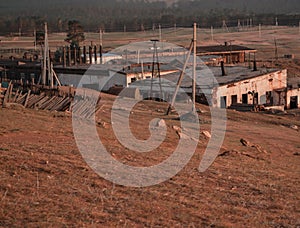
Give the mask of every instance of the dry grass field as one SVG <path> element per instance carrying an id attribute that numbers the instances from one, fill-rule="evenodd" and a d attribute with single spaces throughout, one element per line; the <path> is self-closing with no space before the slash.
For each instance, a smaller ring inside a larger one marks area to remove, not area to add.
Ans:
<path id="1" fill-rule="evenodd" d="M 168 181 L 152 187 L 134 188 L 115 185 L 95 174 L 82 158 L 76 146 L 72 131 L 71 118 L 66 114 L 58 114 L 47 112 L 13 108 L 11 109 L 0 109 L 0 180 L 0 225 L 8 227 L 14 226 L 41 227 L 51 226 L 60 227 L 77 226 L 114 227 L 200 227 L 204 226 L 223 227 L 296 227 L 300 225 L 299 214 L 300 152 L 299 131 L 289 128 L 293 125 L 300 125 L 300 112 L 295 112 L 284 115 L 272 115 L 268 114 L 228 112 L 227 131 L 224 143 L 219 155 L 212 166 L 202 174 L 197 170 L 208 140 L 201 134 L 196 152 L 186 167 L 177 175 Z M 102 95 L 105 100 L 105 108 L 98 114 L 97 121 L 103 123 L 97 127 L 100 139 L 114 158 L 127 164 L 147 166 L 157 164 L 167 158 L 179 139 L 172 126 L 179 126 L 179 121 L 165 117 L 162 111 L 166 109 L 166 105 L 145 100 L 134 108 L 130 125 L 135 126 L 133 132 L 138 138 L 148 138 L 148 122 L 153 118 L 162 118 L 166 120 L 168 136 L 160 148 L 146 155 L 142 155 L 124 148 L 120 145 L 114 136 L 110 122 L 110 113 L 114 96 Z M 202 130 L 210 130 L 210 113 L 206 106 L 198 106 L 204 113 L 199 115 Z M 258 146 L 259 150 L 254 147 L 245 147 L 240 142 L 241 137 Z"/>

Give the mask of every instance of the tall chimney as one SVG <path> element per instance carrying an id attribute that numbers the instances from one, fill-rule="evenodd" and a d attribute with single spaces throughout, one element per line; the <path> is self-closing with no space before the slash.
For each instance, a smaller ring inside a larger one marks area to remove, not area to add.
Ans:
<path id="1" fill-rule="evenodd" d="M 221 64 L 222 76 L 226 76 L 225 65 L 224 66 L 224 61 L 221 61 Z"/>
<path id="2" fill-rule="evenodd" d="M 86 64 L 87 62 L 87 54 L 86 56 L 87 52 L 86 54 L 87 49 L 86 51 L 86 46 L 84 46 L 83 49 L 83 63 Z"/>
<path id="3" fill-rule="evenodd" d="M 97 46 L 95 44 L 94 48 L 94 52 L 95 64 L 97 64 Z"/>
<path id="4" fill-rule="evenodd" d="M 253 71 L 257 71 L 257 66 L 256 57 L 254 53 L 254 58 L 253 67 Z"/>
<path id="5" fill-rule="evenodd" d="M 257 64 L 256 60 L 254 60 L 253 65 L 253 71 L 257 71 Z"/>
<path id="6" fill-rule="evenodd" d="M 89 64 L 92 64 L 93 51 L 92 46 L 89 46 Z"/>
<path id="7" fill-rule="evenodd" d="M 102 46 L 101 44 L 99 49 L 100 57 L 100 63 L 102 64 L 103 63 L 102 60 L 103 52 L 102 54 L 103 51 Z"/>

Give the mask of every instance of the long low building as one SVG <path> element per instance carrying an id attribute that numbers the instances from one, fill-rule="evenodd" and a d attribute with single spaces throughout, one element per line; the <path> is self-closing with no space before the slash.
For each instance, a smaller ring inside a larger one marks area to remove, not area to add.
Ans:
<path id="1" fill-rule="evenodd" d="M 287 70 L 273 69 L 263 69 L 255 70 L 244 67 L 236 66 L 223 68 L 217 67 L 197 66 L 197 80 L 196 93 L 198 102 L 209 104 L 213 107 L 228 108 L 231 106 L 242 104 L 247 105 L 253 105 L 276 106 L 283 108 L 299 108 L 300 94 L 299 84 L 293 87 L 288 86 L 287 74 Z M 88 72 L 83 86 L 95 89 L 101 89 L 107 91 L 113 87 L 129 87 L 138 88 L 143 98 L 156 97 L 160 96 L 162 100 L 170 101 L 174 93 L 176 84 L 180 74 L 181 63 L 175 62 L 165 65 L 161 65 L 161 81 L 157 78 L 151 79 L 151 66 L 144 66 L 143 71 L 140 66 L 133 67 L 132 64 L 130 68 L 119 70 L 113 70 L 108 68 L 104 70 L 96 68 L 89 73 Z M 181 90 L 188 94 L 192 94 L 192 81 L 191 77 L 192 73 L 189 67 L 181 85 Z M 63 74 L 59 76 L 63 83 L 76 85 L 81 76 Z"/>
<path id="2" fill-rule="evenodd" d="M 254 71 L 248 69 L 235 67 L 232 69 L 228 70 L 228 76 L 217 77 L 219 85 L 213 89 L 212 101 L 213 106 L 224 108 L 226 108 L 232 105 L 241 104 L 263 105 L 272 106 L 282 106 L 286 105 L 285 100 L 284 93 L 278 91 L 284 91 L 287 86 L 287 70 L 265 69 L 267 70 Z"/>
<path id="3" fill-rule="evenodd" d="M 239 104 L 263 105 L 270 106 L 286 106 L 287 70 L 267 69 L 257 71 L 244 67 L 226 67 L 226 75 L 222 75 L 222 71 L 220 67 L 209 67 L 197 71 L 197 80 L 196 93 L 199 101 L 205 102 L 214 107 L 227 108 L 232 105 Z M 190 77 L 185 77 L 181 85 L 181 86 L 187 93 L 192 94 L 192 81 Z M 178 80 L 179 74 L 173 73 L 162 78 L 175 82 Z"/>
<path id="4" fill-rule="evenodd" d="M 209 67 L 203 64 L 197 65 L 197 101 L 209 104 L 214 107 L 227 108 L 234 105 L 240 104 L 251 105 L 280 106 L 287 109 L 300 108 L 300 83 L 298 79 L 287 79 L 287 70 L 273 69 L 261 69 L 255 70 L 245 67 L 235 66 L 222 68 L 214 66 Z M 172 97 L 183 65 L 182 61 L 176 60 L 166 63 L 161 63 L 152 72 L 152 62 L 140 64 L 127 62 L 120 64 L 118 62 L 106 65 L 94 65 L 93 67 L 85 66 L 81 68 L 76 67 L 64 68 L 55 68 L 60 80 L 63 85 L 73 85 L 75 88 L 81 80 L 84 74 L 86 79 L 82 82 L 82 86 L 94 89 L 107 91 L 114 86 L 124 87 L 138 87 L 144 98 L 148 98 L 156 94 L 160 94 L 164 100 L 170 101 Z M 1 74 L 0 80 L 5 79 L 16 80 L 21 78 L 25 81 L 37 80 L 40 67 L 37 62 L 23 62 L 11 61 L 0 68 Z M 190 65 L 186 71 L 186 75 L 180 87 L 188 94 L 192 94 L 192 79 L 187 75 L 192 75 Z M 158 75 L 158 68 L 159 68 L 162 80 L 155 79 L 153 84 L 151 78 L 153 73 L 156 78 Z M 33 73 L 35 68 L 38 73 Z"/>

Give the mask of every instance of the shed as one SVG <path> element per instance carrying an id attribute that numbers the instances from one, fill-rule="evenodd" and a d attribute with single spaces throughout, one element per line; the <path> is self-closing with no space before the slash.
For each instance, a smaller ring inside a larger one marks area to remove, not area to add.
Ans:
<path id="1" fill-rule="evenodd" d="M 236 45 L 230 45 L 226 41 L 224 45 L 206 46 L 198 46 L 197 49 L 197 55 L 200 56 L 206 56 L 211 55 L 222 56 L 223 58 L 224 63 L 245 63 L 247 54 L 253 54 L 257 52 L 257 50 L 249 48 L 244 46 Z"/>

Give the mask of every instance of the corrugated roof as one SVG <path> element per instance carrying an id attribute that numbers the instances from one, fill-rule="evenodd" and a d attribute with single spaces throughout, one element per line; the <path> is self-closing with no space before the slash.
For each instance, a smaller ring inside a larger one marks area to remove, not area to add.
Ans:
<path id="1" fill-rule="evenodd" d="M 218 86 L 226 85 L 234 83 L 240 81 L 246 80 L 264 75 L 270 73 L 275 72 L 280 70 L 277 69 L 263 69 L 259 71 L 254 71 L 246 67 L 226 67 L 227 76 L 221 76 L 221 67 L 205 67 L 197 70 L 197 88 L 206 89 L 211 89 Z M 179 72 L 170 74 L 162 76 L 162 84 L 163 90 L 169 91 L 173 91 L 178 80 L 180 73 Z M 192 74 L 191 69 L 188 69 L 181 84 L 181 88 L 188 89 L 192 89 Z M 150 89 L 149 88 L 151 84 L 151 79 L 146 80 L 138 81 L 134 83 L 134 87 L 138 87 L 142 90 Z M 159 83 L 158 79 L 155 79 L 153 89 L 158 90 L 159 88 L 158 83 Z"/>
<path id="2" fill-rule="evenodd" d="M 197 53 L 201 54 L 204 53 L 213 53 L 230 52 L 245 52 L 243 51 L 252 52 L 256 52 L 256 50 L 254 49 L 249 48 L 244 46 L 236 45 L 217 45 L 215 46 L 198 46 L 197 49 Z"/>

